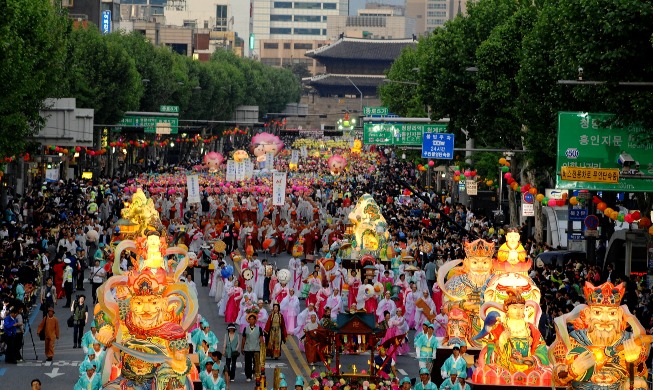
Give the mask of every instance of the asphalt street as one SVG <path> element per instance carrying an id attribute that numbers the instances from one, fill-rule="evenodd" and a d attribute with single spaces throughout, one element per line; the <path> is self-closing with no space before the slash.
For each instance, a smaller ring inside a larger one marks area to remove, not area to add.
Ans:
<path id="1" fill-rule="evenodd" d="M 4 357 L 0 357 L 0 384 L 11 384 L 12 389 L 29 389 L 32 378 L 39 378 L 43 384 L 43 389 L 72 389 L 79 376 L 78 370 L 84 358 L 82 349 L 73 349 L 73 329 L 66 326 L 66 321 L 70 314 L 69 310 L 62 307 L 64 303 L 60 300 L 57 305 L 55 315 L 59 321 L 61 333 L 60 339 L 56 344 L 54 361 L 45 362 L 44 343 L 38 339 L 36 329 L 42 317 L 41 311 L 34 309 L 30 316 L 34 345 L 28 331 L 25 336 L 23 354 L 24 362 L 16 365 L 4 364 Z M 289 385 L 293 386 L 298 375 L 308 379 L 313 369 L 307 362 L 304 355 L 299 349 L 297 339 L 290 337 L 282 348 L 282 356 L 277 360 L 267 360 L 266 365 L 266 375 L 270 381 L 277 367 L 284 374 Z M 221 345 L 226 332 L 226 324 L 223 317 L 218 316 L 218 309 L 209 293 L 209 287 L 198 286 L 199 313 L 208 320 Z M 396 365 L 400 377 L 406 376 L 418 377 L 418 366 L 413 353 L 398 357 Z M 246 383 L 243 367 L 243 356 L 238 361 L 235 381 L 228 384 L 230 390 L 254 389 L 254 382 Z M 367 365 L 370 358 L 369 355 L 349 355 L 342 358 L 341 366 L 344 371 L 353 364 L 359 369 Z M 285 254 L 268 260 L 279 268 L 287 268 L 290 256 Z M 90 297 L 90 286 L 86 285 L 86 291 L 77 292 Z M 199 270 L 195 270 L 195 280 L 199 281 Z M 301 301 L 302 310 L 306 301 Z M 412 330 L 409 338 L 412 344 Z M 266 388 L 272 388 L 271 382 Z"/>

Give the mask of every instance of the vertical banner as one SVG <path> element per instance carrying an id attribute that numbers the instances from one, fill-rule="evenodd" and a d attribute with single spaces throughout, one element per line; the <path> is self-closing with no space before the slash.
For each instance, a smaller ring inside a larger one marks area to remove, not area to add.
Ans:
<path id="1" fill-rule="evenodd" d="M 60 173 L 59 168 L 48 168 L 50 169 L 46 169 L 45 176 L 47 182 L 56 182 L 58 181 L 60 177 Z"/>
<path id="2" fill-rule="evenodd" d="M 245 163 L 245 180 L 248 180 L 252 178 L 253 176 L 253 171 L 254 165 L 252 161 L 250 160 L 246 160 Z"/>
<path id="3" fill-rule="evenodd" d="M 266 169 L 270 170 L 274 170 L 275 155 L 273 152 L 269 152 L 265 154 L 265 165 Z"/>
<path id="4" fill-rule="evenodd" d="M 286 180 L 286 172 L 274 172 L 273 177 L 273 206 L 281 206 L 285 204 Z"/>
<path id="5" fill-rule="evenodd" d="M 467 194 L 471 196 L 477 195 L 477 182 L 474 180 L 466 180 L 466 186 Z"/>
<path id="6" fill-rule="evenodd" d="M 236 179 L 236 170 L 235 161 L 233 160 L 228 160 L 226 170 L 226 181 L 235 181 Z"/>
<path id="7" fill-rule="evenodd" d="M 236 181 L 240 181 L 245 180 L 245 163 L 243 162 L 236 162 L 235 164 L 236 170 L 235 179 Z"/>
<path id="8" fill-rule="evenodd" d="M 292 150 L 291 159 L 291 163 L 296 164 L 298 164 L 299 158 L 299 151 L 295 149 Z"/>
<path id="9" fill-rule="evenodd" d="M 305 158 L 308 157 L 307 148 L 306 146 L 302 146 L 300 150 L 301 150 L 301 157 Z"/>
<path id="10" fill-rule="evenodd" d="M 188 196 L 187 203 L 200 203 L 200 198 L 199 179 L 198 175 L 187 175 L 187 186 Z"/>

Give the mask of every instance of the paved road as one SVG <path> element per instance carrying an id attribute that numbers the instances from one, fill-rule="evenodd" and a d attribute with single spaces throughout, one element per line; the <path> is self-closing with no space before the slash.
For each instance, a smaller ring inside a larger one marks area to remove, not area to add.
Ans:
<path id="1" fill-rule="evenodd" d="M 0 358 L 0 383 L 12 384 L 12 389 L 28 389 L 33 378 L 39 378 L 44 385 L 43 389 L 72 389 L 79 377 L 78 369 L 84 357 L 82 349 L 72 349 L 73 329 L 66 327 L 66 320 L 69 315 L 69 309 L 62 308 L 63 302 L 59 301 L 55 314 L 59 319 L 61 330 L 61 339 L 56 343 L 54 362 L 45 362 L 44 343 L 37 338 L 36 329 L 41 319 L 41 312 L 35 310 L 29 318 L 32 324 L 37 360 L 29 333 L 26 334 L 23 356 L 26 362 L 15 365 L 4 364 L 4 358 Z M 304 356 L 299 350 L 296 338 L 291 337 L 282 348 L 282 357 L 277 360 L 270 360 L 266 363 L 268 379 L 272 377 L 275 368 L 279 368 L 286 377 L 290 387 L 294 385 L 296 376 L 302 375 L 306 380 L 310 375 L 311 369 Z M 210 323 L 212 329 L 221 342 L 226 331 L 226 324 L 223 317 L 219 317 L 217 307 L 209 293 L 208 287 L 198 286 L 199 311 Z M 398 357 L 397 366 L 400 376 L 417 377 L 418 367 L 413 355 Z M 230 390 L 251 390 L 254 384 L 245 382 L 244 370 L 242 368 L 243 358 L 241 355 L 237 367 L 237 374 L 234 382 L 230 383 Z M 367 364 L 370 355 L 358 355 L 354 356 L 344 356 L 341 365 L 343 370 L 349 371 L 350 365 L 355 364 L 359 370 Z M 286 268 L 290 258 L 287 254 L 269 260 L 280 268 Z M 87 285 L 84 293 L 90 297 L 90 286 Z M 195 271 L 196 280 L 199 280 L 199 270 Z"/>

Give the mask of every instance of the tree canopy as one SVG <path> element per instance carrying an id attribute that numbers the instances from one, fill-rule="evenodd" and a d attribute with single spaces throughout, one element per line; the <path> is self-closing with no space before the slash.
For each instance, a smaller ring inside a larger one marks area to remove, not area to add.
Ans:
<path id="1" fill-rule="evenodd" d="M 475 139 L 477 147 L 503 147 L 511 149 L 528 148 L 527 163 L 553 172 L 556 152 L 557 116 L 558 111 L 610 112 L 615 114 L 614 125 L 631 129 L 642 141 L 653 142 L 653 88 L 644 86 L 625 86 L 619 82 L 653 82 L 653 25 L 650 21 L 653 11 L 653 3 L 636 0 L 480 0 L 468 4 L 468 15 L 458 17 L 419 41 L 416 49 L 404 51 L 388 72 L 388 78 L 399 81 L 416 81 L 418 85 L 410 96 L 404 85 L 392 83 L 381 87 L 380 92 L 384 104 L 403 114 L 417 112 L 425 105 L 429 106 L 432 119 L 450 118 L 449 131 L 460 134 L 463 129 Z M 561 85 L 557 80 L 578 80 L 580 67 L 583 80 L 606 82 L 598 85 Z M 406 71 L 418 67 L 417 75 Z"/>

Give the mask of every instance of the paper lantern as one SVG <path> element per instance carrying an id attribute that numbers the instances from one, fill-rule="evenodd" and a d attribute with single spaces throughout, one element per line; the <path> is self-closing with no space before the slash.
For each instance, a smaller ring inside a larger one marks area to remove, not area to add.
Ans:
<path id="1" fill-rule="evenodd" d="M 643 229 L 650 227 L 651 227 L 652 223 L 649 217 L 644 217 L 640 219 L 638 223 L 638 226 Z"/>
<path id="2" fill-rule="evenodd" d="M 556 200 L 556 205 L 560 207 L 564 206 L 565 204 L 565 200 L 563 199 L 560 199 Z"/>
<path id="3" fill-rule="evenodd" d="M 605 202 L 601 202 L 597 204 L 597 208 L 599 211 L 603 211 L 607 208 L 607 204 Z"/>
<path id="4" fill-rule="evenodd" d="M 503 173 L 505 173 L 509 172 L 510 168 L 506 166 L 505 166 L 501 167 L 502 174 Z"/>
<path id="5" fill-rule="evenodd" d="M 593 203 L 597 204 L 597 205 L 603 201 L 597 196 L 593 196 Z"/>
<path id="6" fill-rule="evenodd" d="M 603 212 L 606 217 L 610 217 L 610 216 L 614 210 L 608 207 L 609 208 L 606 208 Z"/>
<path id="7" fill-rule="evenodd" d="M 429 160 L 428 162 L 428 166 L 431 167 L 432 167 L 436 164 L 435 163 L 433 160 Z"/>
<path id="8" fill-rule="evenodd" d="M 80 146 L 77 146 L 76 145 L 75 150 L 78 154 L 81 150 L 81 147 Z"/>
<path id="9" fill-rule="evenodd" d="M 460 174 L 461 174 L 459 170 L 455 170 L 454 175 L 455 176 L 460 176 Z"/>
<path id="10" fill-rule="evenodd" d="M 634 219 L 632 214 L 626 214 L 624 217 L 624 221 L 629 224 L 633 223 Z"/>
<path id="11" fill-rule="evenodd" d="M 493 181 L 494 180 L 489 180 L 485 183 L 489 186 L 492 186 L 494 184 Z"/>
<path id="12" fill-rule="evenodd" d="M 617 210 L 613 210 L 611 214 L 610 213 L 610 218 L 615 221 L 619 219 L 618 218 L 620 214 Z"/>
<path id="13" fill-rule="evenodd" d="M 649 227 L 649 234 L 652 235 L 653 235 L 653 226 Z"/>
<path id="14" fill-rule="evenodd" d="M 569 201 L 570 205 L 574 206 L 578 204 L 578 200 L 577 197 L 574 196 L 569 199 Z"/>
<path id="15" fill-rule="evenodd" d="M 544 196 L 541 201 L 542 205 L 544 206 L 548 205 L 549 199 L 548 197 Z"/>
<path id="16" fill-rule="evenodd" d="M 502 158 L 499 159 L 499 164 L 504 165 L 505 165 L 507 161 L 506 159 L 502 157 Z"/>
<path id="17" fill-rule="evenodd" d="M 617 221 L 622 222 L 626 221 L 625 220 L 625 214 L 621 214 L 620 212 L 617 217 Z"/>
<path id="18" fill-rule="evenodd" d="M 529 193 L 532 195 L 536 195 L 537 193 L 537 188 L 533 187 L 529 188 Z"/>
<path id="19" fill-rule="evenodd" d="M 547 203 L 549 207 L 552 207 L 556 206 L 557 203 L 555 199 L 549 199 Z"/>
<path id="20" fill-rule="evenodd" d="M 472 175 L 471 171 L 467 170 L 464 172 L 464 176 L 467 178 L 471 177 Z"/>
<path id="21" fill-rule="evenodd" d="M 535 198 L 537 202 L 542 202 L 545 197 L 543 194 L 537 194 Z"/>
<path id="22" fill-rule="evenodd" d="M 510 172 L 508 172 L 504 174 L 504 178 L 508 180 L 509 178 L 510 180 L 512 176 Z"/>
<path id="23" fill-rule="evenodd" d="M 634 222 L 635 221 L 636 221 L 640 219 L 641 218 L 641 214 L 640 211 L 634 211 L 632 214 Z"/>
<path id="24" fill-rule="evenodd" d="M 488 233 L 492 235 L 493 234 L 495 233 L 495 229 L 492 227 L 488 229 Z"/>

